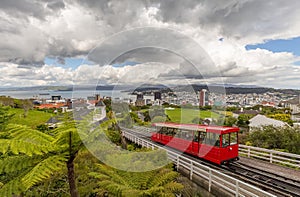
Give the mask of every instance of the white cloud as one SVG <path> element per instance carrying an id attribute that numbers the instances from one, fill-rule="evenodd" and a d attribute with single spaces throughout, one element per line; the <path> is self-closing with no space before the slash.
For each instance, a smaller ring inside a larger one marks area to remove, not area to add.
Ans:
<path id="1" fill-rule="evenodd" d="M 80 55 L 85 55 L 102 41 L 119 32 L 137 27 L 149 26 L 173 29 L 196 41 L 204 50 L 215 64 L 227 83 L 240 83 L 281 87 L 297 87 L 300 81 L 298 67 L 293 64 L 300 59 L 290 53 L 275 53 L 261 49 L 246 51 L 245 44 L 260 43 L 267 39 L 285 39 L 300 36 L 300 16 L 297 9 L 300 4 L 298 0 L 287 1 L 283 0 L 264 1 L 258 0 L 231 0 L 224 2 L 213 0 L 208 1 L 188 0 L 180 2 L 168 0 L 162 1 L 101 1 L 95 0 L 81 1 L 61 0 L 41 1 L 26 1 L 27 3 L 12 0 L 3 4 L 0 9 L 0 49 L 1 73 L 0 85 L 45 85 L 83 83 L 95 83 L 95 80 L 99 80 L 99 72 L 103 75 L 100 80 L 101 83 L 113 83 L 120 78 L 125 82 L 143 82 L 147 79 L 155 81 L 155 76 L 161 81 L 176 82 L 180 77 L 195 73 L 191 67 L 185 67 L 182 59 L 157 50 L 156 53 L 148 53 L 142 50 L 128 53 L 117 57 L 113 57 L 109 60 L 123 61 L 128 60 L 141 62 L 142 64 L 134 66 L 126 66 L 122 68 L 116 68 L 109 66 L 100 67 L 96 65 L 81 65 L 77 69 L 72 70 L 51 65 L 44 65 L 43 61 L 46 56 L 59 57 L 74 57 Z M 90 56 L 94 61 L 98 58 L 108 57 L 115 52 L 144 42 L 148 44 L 150 39 L 155 39 L 155 43 L 170 43 L 173 47 L 177 47 L 179 52 L 188 53 L 193 57 L 203 54 L 180 39 L 170 38 L 163 29 L 161 36 L 158 32 L 155 37 L 147 36 L 128 35 L 125 40 L 119 40 L 118 48 L 112 43 L 96 57 Z M 216 76 L 214 72 L 205 78 L 189 79 L 195 82 L 214 82 Z M 209 72 L 210 70 L 200 65 L 200 72 Z M 171 81 L 171 74 L 175 75 Z M 224 38 L 221 43 L 220 38 Z"/>

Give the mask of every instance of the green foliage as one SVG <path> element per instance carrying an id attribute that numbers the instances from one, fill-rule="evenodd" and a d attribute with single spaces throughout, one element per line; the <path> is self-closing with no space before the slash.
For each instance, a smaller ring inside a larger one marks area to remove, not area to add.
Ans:
<path id="1" fill-rule="evenodd" d="M 285 127 L 280 127 L 266 126 L 262 128 L 257 128 L 252 132 L 248 136 L 246 141 L 254 146 L 271 149 L 284 149 L 291 153 L 300 154 L 300 135 L 299 128 Z"/>
<path id="2" fill-rule="evenodd" d="M 67 160 L 65 156 L 63 155 L 53 155 L 41 161 L 36 165 L 22 178 L 22 182 L 25 188 L 26 191 L 34 185 L 48 178 L 52 175 L 52 172 L 58 171 L 65 167 L 65 163 Z"/>
<path id="3" fill-rule="evenodd" d="M 152 119 L 152 123 L 165 122 L 167 121 L 166 117 L 160 116 L 156 116 Z"/>
<path id="4" fill-rule="evenodd" d="M 291 119 L 291 115 L 289 114 L 271 114 L 273 115 L 269 115 L 268 117 L 278 120 L 285 122 L 286 122 L 290 125 L 294 124 L 293 123 L 293 121 Z"/>
<path id="5" fill-rule="evenodd" d="M 14 194 L 20 194 L 38 182 L 43 180 L 48 177 L 50 177 L 52 173 L 60 167 L 61 161 L 63 160 L 61 155 L 52 155 L 53 153 L 58 151 L 59 147 L 52 143 L 55 138 L 51 136 L 24 126 L 16 125 L 8 125 L 5 131 L 6 135 L 5 139 L 0 139 L 1 148 L 0 150 L 3 155 L 0 161 L 0 174 L 4 174 L 7 179 L 3 181 L 3 186 L 0 190 L 0 196 L 11 196 Z"/>
<path id="6" fill-rule="evenodd" d="M 99 183 L 98 194 L 102 194 L 107 193 L 114 196 L 174 196 L 182 191 L 183 187 L 182 185 L 176 182 L 176 180 L 178 173 L 172 170 L 170 166 L 156 170 L 144 172 L 128 172 L 119 170 L 103 165 L 98 165 L 98 171 L 89 174 L 91 176 L 98 179 Z"/>
<path id="7" fill-rule="evenodd" d="M 224 126 L 233 126 L 235 123 L 236 125 L 237 119 L 231 116 L 227 116 L 225 117 Z"/>
<path id="8" fill-rule="evenodd" d="M 106 136 L 110 139 L 110 141 L 116 144 L 120 144 L 121 142 L 121 137 L 120 132 L 115 130 L 109 129 L 105 131 Z"/>
<path id="9" fill-rule="evenodd" d="M 237 126 L 240 127 L 248 127 L 249 123 L 250 123 L 249 121 L 253 116 L 254 118 L 254 115 L 248 114 L 240 114 L 238 117 L 237 122 Z"/>
<path id="10" fill-rule="evenodd" d="M 65 167 L 67 162 L 73 162 L 73 160 L 76 156 L 78 152 L 83 146 L 81 139 L 76 129 L 74 121 L 72 121 L 71 117 L 66 116 L 64 119 L 64 123 L 62 126 L 48 134 L 35 130 L 31 129 L 26 126 L 16 125 L 8 125 L 5 131 L 0 133 L 1 138 L 0 141 L 1 153 L 3 154 L 0 161 L 1 166 L 0 172 L 4 173 L 6 180 L 0 180 L 4 184 L 0 191 L 0 196 L 6 195 L 4 196 L 11 196 L 14 194 L 19 194 L 26 191 L 35 185 L 51 177 L 55 172 L 60 171 Z M 5 166 L 9 167 L 1 167 Z"/>
<path id="11" fill-rule="evenodd" d="M 10 97 L 2 96 L 0 96 L 0 106 L 7 106 L 14 107 L 14 99 Z"/>
<path id="12" fill-rule="evenodd" d="M 106 107 L 106 113 L 110 112 L 111 110 L 112 112 L 111 99 L 104 99 L 103 101 Z"/>
<path id="13" fill-rule="evenodd" d="M 3 131 L 11 118 L 14 116 L 14 113 L 10 113 L 9 111 L 10 107 L 6 107 L 0 106 L 0 131 Z"/>
<path id="14" fill-rule="evenodd" d="M 191 122 L 194 124 L 203 124 L 204 119 L 203 119 L 199 117 L 195 117 Z"/>
<path id="15" fill-rule="evenodd" d="M 37 125 L 36 129 L 39 131 L 43 132 L 47 132 L 48 131 L 48 127 L 44 124 L 39 124 L 41 125 Z"/>

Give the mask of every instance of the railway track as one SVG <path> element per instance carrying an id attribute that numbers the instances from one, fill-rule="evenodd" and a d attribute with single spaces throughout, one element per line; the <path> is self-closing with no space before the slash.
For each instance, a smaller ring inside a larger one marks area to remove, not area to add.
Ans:
<path id="1" fill-rule="evenodd" d="M 260 188 L 277 196 L 288 197 L 300 197 L 300 182 L 292 179 L 287 178 L 283 176 L 256 168 L 240 162 L 233 163 L 230 165 L 226 165 L 220 166 L 181 152 L 175 149 L 170 147 L 165 146 L 163 147 L 176 152 L 180 154 L 183 154 L 190 159 L 196 160 L 200 163 L 212 168 L 220 171 L 231 176 L 252 184 Z M 143 130 L 138 131 L 130 129 L 125 129 L 131 132 L 140 137 L 145 139 L 150 140 L 150 135 Z M 157 143 L 157 145 L 164 146 Z"/>
<path id="2" fill-rule="evenodd" d="M 230 164 L 232 165 L 226 167 L 229 171 L 233 172 L 246 181 L 259 187 L 269 192 L 279 196 L 287 196 L 300 197 L 300 182 L 292 179 L 290 179 L 272 172 L 261 170 L 243 163 L 237 162 L 237 163 Z"/>

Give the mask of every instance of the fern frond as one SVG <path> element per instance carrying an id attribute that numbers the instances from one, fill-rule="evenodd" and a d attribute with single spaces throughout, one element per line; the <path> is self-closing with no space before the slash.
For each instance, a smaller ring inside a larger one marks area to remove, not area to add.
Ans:
<path id="1" fill-rule="evenodd" d="M 5 173 L 9 173 L 19 171 L 26 168 L 34 166 L 35 164 L 39 162 L 40 158 L 34 158 L 24 155 L 22 156 L 13 156 L 5 157 L 0 160 L 0 174 Z"/>
<path id="2" fill-rule="evenodd" d="M 73 146 L 77 144 L 81 143 L 81 141 L 80 137 L 77 132 L 76 128 L 70 128 L 68 129 L 60 131 L 55 137 L 57 139 L 51 143 L 53 144 L 62 145 L 67 145 L 69 144 L 70 136 L 71 133 L 72 141 Z"/>
<path id="3" fill-rule="evenodd" d="M 10 142 L 10 149 L 13 154 L 17 154 L 21 153 L 25 154 L 29 156 L 36 155 L 42 155 L 43 153 L 47 153 L 51 151 L 55 150 L 56 147 L 50 144 L 44 145 L 35 144 L 31 142 L 21 140 L 11 139 Z"/>
<path id="4" fill-rule="evenodd" d="M 61 170 L 64 166 L 65 168 L 66 157 L 62 155 L 56 155 L 54 156 L 48 157 L 48 158 L 40 162 L 28 173 L 24 176 L 21 180 L 26 190 L 28 189 L 37 183 L 41 181 L 50 177 L 54 171 L 56 171 Z"/>
<path id="5" fill-rule="evenodd" d="M 100 172 L 101 173 L 109 177 L 110 177 L 110 179 L 117 183 L 127 186 L 129 186 L 129 182 L 126 181 L 123 176 L 119 175 L 115 170 L 112 170 L 114 169 L 110 167 L 102 164 L 98 164 L 97 166 Z"/>
<path id="6" fill-rule="evenodd" d="M 8 139 L 0 139 L 0 153 L 5 154 L 7 152 L 8 152 L 10 145 L 11 141 Z"/>
<path id="7" fill-rule="evenodd" d="M 18 195 L 22 192 L 24 191 L 24 187 L 21 181 L 17 178 L 18 179 L 13 179 L 13 180 L 3 185 L 0 189 L 0 196 L 6 197 Z"/>
<path id="8" fill-rule="evenodd" d="M 158 175 L 160 175 L 155 177 L 150 185 L 153 186 L 162 186 L 167 183 L 175 179 L 178 175 L 178 173 L 173 171 L 171 171 L 168 169 L 162 169 Z"/>
<path id="9" fill-rule="evenodd" d="M 164 187 L 168 190 L 174 193 L 177 192 L 179 192 L 183 190 L 184 186 L 182 184 L 172 181 L 174 182 L 170 182 L 166 184 L 165 185 Z"/>
<path id="10" fill-rule="evenodd" d="M 14 138 L 19 140 L 31 142 L 37 144 L 43 145 L 51 143 L 54 139 L 53 137 L 49 135 L 36 130 L 30 128 L 24 125 L 9 124 L 6 130 L 12 134 L 10 136 Z"/>

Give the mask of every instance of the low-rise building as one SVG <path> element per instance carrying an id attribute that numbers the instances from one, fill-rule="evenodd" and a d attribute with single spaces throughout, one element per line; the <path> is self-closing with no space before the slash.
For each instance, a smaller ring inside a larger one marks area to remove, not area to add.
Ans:
<path id="1" fill-rule="evenodd" d="M 250 131 L 254 129 L 252 128 L 260 128 L 264 126 L 268 126 L 270 125 L 275 127 L 279 127 L 290 126 L 287 123 L 282 121 L 266 117 L 266 116 L 259 114 L 249 120 L 249 127 Z"/>

